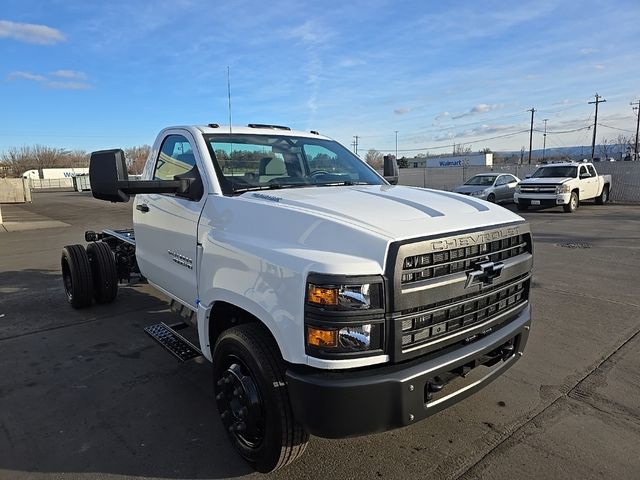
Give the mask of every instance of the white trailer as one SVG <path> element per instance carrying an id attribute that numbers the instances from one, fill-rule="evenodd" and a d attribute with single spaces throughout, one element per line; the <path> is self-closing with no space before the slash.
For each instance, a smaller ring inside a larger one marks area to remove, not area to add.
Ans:
<path id="1" fill-rule="evenodd" d="M 22 178 L 35 179 L 33 180 L 42 179 L 56 179 L 71 178 L 80 175 L 88 175 L 89 171 L 89 168 L 83 167 L 67 167 L 63 168 L 54 168 L 34 169 L 26 171 L 21 175 Z"/>

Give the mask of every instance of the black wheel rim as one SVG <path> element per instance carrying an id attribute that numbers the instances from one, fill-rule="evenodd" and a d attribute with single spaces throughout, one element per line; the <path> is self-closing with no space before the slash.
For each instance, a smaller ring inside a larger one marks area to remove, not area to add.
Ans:
<path id="1" fill-rule="evenodd" d="M 73 284 L 69 266 L 67 261 L 63 261 L 62 266 L 63 281 L 66 295 L 70 302 L 73 298 Z"/>
<path id="2" fill-rule="evenodd" d="M 255 449 L 259 448 L 264 438 L 264 420 L 263 407 L 258 387 L 250 371 L 242 360 L 235 356 L 228 356 L 227 361 L 227 367 L 216 381 L 215 387 L 217 404 L 224 426 L 237 441 L 246 448 Z"/>

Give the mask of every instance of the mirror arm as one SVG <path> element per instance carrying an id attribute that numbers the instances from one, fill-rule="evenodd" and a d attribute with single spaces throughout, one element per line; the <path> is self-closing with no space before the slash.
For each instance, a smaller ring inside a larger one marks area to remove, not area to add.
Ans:
<path id="1" fill-rule="evenodd" d="M 184 193 L 188 191 L 191 183 L 191 179 L 182 179 L 180 180 L 140 180 L 136 181 L 122 180 L 118 180 L 117 185 L 118 189 L 128 194 L 162 193 Z"/>

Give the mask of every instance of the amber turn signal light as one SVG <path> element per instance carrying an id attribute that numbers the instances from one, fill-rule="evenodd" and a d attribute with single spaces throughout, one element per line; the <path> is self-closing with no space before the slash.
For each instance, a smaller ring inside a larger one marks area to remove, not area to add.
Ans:
<path id="1" fill-rule="evenodd" d="M 332 288 L 320 287 L 313 284 L 309 284 L 308 289 L 308 301 L 315 304 L 322 305 L 338 305 L 338 288 Z"/>
<path id="2" fill-rule="evenodd" d="M 307 344 L 311 346 L 323 348 L 336 348 L 338 339 L 338 330 L 325 330 L 309 326 L 307 328 Z"/>

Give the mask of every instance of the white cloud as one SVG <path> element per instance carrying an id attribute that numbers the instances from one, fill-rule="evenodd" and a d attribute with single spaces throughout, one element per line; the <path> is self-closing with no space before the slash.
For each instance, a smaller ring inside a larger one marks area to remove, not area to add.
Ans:
<path id="1" fill-rule="evenodd" d="M 338 67 L 349 68 L 365 65 L 366 63 L 364 60 L 352 58 L 346 58 L 342 60 L 338 63 Z"/>
<path id="2" fill-rule="evenodd" d="M 50 76 L 67 79 L 82 80 L 86 80 L 87 76 L 84 72 L 71 70 L 57 70 L 50 73 Z"/>
<path id="3" fill-rule="evenodd" d="M 316 45 L 324 43 L 333 36 L 333 32 L 329 29 L 321 25 L 317 22 L 313 20 L 308 20 L 303 24 L 296 28 L 288 32 L 286 36 L 300 40 L 305 44 L 312 45 Z"/>
<path id="4" fill-rule="evenodd" d="M 604 70 L 605 68 L 606 67 L 602 64 L 597 64 L 593 67 L 597 70 Z"/>
<path id="5" fill-rule="evenodd" d="M 8 80 L 25 80 L 35 82 L 47 88 L 77 90 L 84 90 L 92 88 L 93 85 L 84 81 L 87 77 L 85 73 L 67 70 L 58 70 L 50 74 L 52 78 L 42 75 L 24 71 L 15 71 L 8 74 Z"/>
<path id="6" fill-rule="evenodd" d="M 579 50 L 579 54 L 582 55 L 590 55 L 598 52 L 598 50 L 594 48 L 583 48 Z"/>
<path id="7" fill-rule="evenodd" d="M 504 104 L 494 104 L 492 105 L 488 104 L 482 103 L 474 106 L 467 112 L 462 114 L 451 117 L 453 119 L 457 119 L 469 116 L 478 114 L 485 113 L 503 108 Z"/>
<path id="8" fill-rule="evenodd" d="M 394 109 L 394 113 L 398 115 L 404 115 L 410 112 L 412 109 L 408 107 L 401 107 Z"/>
<path id="9" fill-rule="evenodd" d="M 5 20 L 0 20 L 0 38 L 10 38 L 27 43 L 42 45 L 52 45 L 66 40 L 65 36 L 57 29 L 43 25 L 36 24 L 18 23 Z"/>
<path id="10" fill-rule="evenodd" d="M 32 72 L 19 71 L 15 71 L 8 74 L 8 79 L 13 80 L 18 79 L 22 79 L 39 82 L 44 82 L 47 80 L 44 76 L 31 73 Z"/>
<path id="11" fill-rule="evenodd" d="M 80 90 L 86 90 L 92 88 L 92 85 L 86 82 L 70 81 L 49 81 L 44 83 L 45 86 L 49 88 L 59 89 Z"/>

